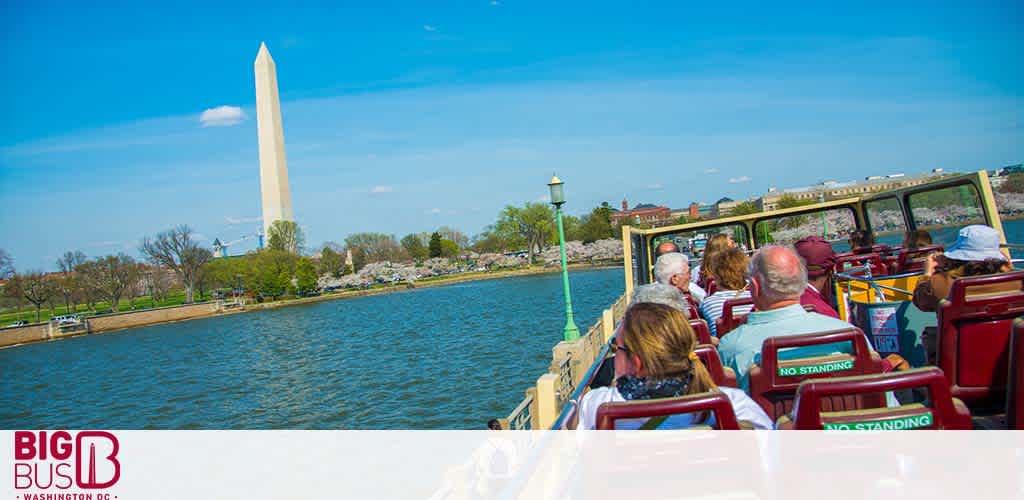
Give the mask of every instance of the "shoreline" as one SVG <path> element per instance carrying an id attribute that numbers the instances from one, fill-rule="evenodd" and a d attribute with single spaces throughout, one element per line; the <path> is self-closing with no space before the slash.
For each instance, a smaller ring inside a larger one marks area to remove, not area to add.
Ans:
<path id="1" fill-rule="evenodd" d="M 417 283 L 411 288 L 405 284 L 387 285 L 377 288 L 333 292 L 317 296 L 250 304 L 239 310 L 218 310 L 216 301 L 120 313 L 90 319 L 90 323 L 96 326 L 89 331 L 57 335 L 50 334 L 48 323 L 34 324 L 23 327 L 0 330 L 0 349 L 14 348 L 19 346 L 83 336 L 113 332 L 213 317 L 224 316 L 336 300 L 350 299 L 427 288 L 441 287 L 461 283 L 554 273 L 561 272 L 561 267 L 532 266 L 525 268 L 487 272 L 470 272 Z M 622 261 L 609 261 L 604 263 L 586 264 L 572 264 L 567 267 L 571 270 L 621 269 Z M 182 313 L 177 315 L 169 313 Z"/>

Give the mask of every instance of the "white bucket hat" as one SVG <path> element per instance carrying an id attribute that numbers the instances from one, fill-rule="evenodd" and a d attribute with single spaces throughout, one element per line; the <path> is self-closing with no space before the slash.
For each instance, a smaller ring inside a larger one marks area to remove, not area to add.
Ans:
<path id="1" fill-rule="evenodd" d="M 982 261 L 991 259 L 1006 261 L 1006 257 L 1000 250 L 1000 237 L 999 232 L 989 226 L 981 225 L 971 225 L 963 228 L 959 231 L 956 241 L 948 247 L 944 254 L 947 258 L 964 261 Z"/>

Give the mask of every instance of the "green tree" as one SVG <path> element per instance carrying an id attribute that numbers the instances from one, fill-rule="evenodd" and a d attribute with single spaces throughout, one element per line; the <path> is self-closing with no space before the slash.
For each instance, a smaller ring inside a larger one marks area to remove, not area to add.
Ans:
<path id="1" fill-rule="evenodd" d="M 609 238 L 613 238 L 616 236 L 611 222 L 611 207 L 606 201 L 601 205 L 593 209 L 590 214 L 586 215 L 581 222 L 579 233 L 580 240 L 586 243 Z"/>
<path id="2" fill-rule="evenodd" d="M 569 215 L 563 213 L 562 218 L 563 226 L 563 230 L 566 241 L 578 241 L 582 239 L 581 232 L 582 223 L 580 218 L 575 216 Z M 557 225 L 556 229 L 553 233 L 553 239 L 548 242 L 549 244 L 554 245 L 558 244 L 557 233 Z"/>
<path id="3" fill-rule="evenodd" d="M 303 294 L 313 292 L 318 289 L 318 275 L 312 260 L 307 257 L 300 257 L 297 262 L 295 270 L 296 286 L 298 292 Z"/>
<path id="4" fill-rule="evenodd" d="M 739 203 L 729 212 L 729 216 L 735 216 L 751 214 L 760 212 L 755 202 L 748 200 Z"/>
<path id="5" fill-rule="evenodd" d="M 294 274 L 297 258 L 294 254 L 281 250 L 267 249 L 252 255 L 251 265 L 247 267 L 246 284 L 260 297 L 275 300 L 288 293 L 291 288 L 291 281 Z"/>
<path id="6" fill-rule="evenodd" d="M 429 255 L 431 258 L 440 257 L 443 251 L 441 235 L 437 232 L 433 232 L 431 236 L 429 244 Z"/>
<path id="7" fill-rule="evenodd" d="M 300 254 L 304 246 L 305 241 L 303 232 L 295 221 L 277 220 L 273 222 L 268 230 L 268 247 L 272 249 L 289 252 L 295 254 Z"/>
<path id="8" fill-rule="evenodd" d="M 490 226 L 481 233 L 476 236 L 473 243 L 470 248 L 474 251 L 480 253 L 502 253 L 510 249 L 505 246 L 505 242 L 493 231 L 493 227 Z"/>
<path id="9" fill-rule="evenodd" d="M 495 234 L 508 241 L 513 248 L 527 248 L 529 262 L 532 263 L 534 255 L 543 251 L 547 242 L 552 241 L 552 234 L 557 239 L 557 235 L 553 212 L 548 204 L 542 203 L 530 202 L 521 207 L 509 205 L 499 214 L 499 218 L 494 227 Z"/>
<path id="10" fill-rule="evenodd" d="M 441 257 L 452 258 L 458 257 L 460 253 L 460 249 L 458 244 L 451 240 L 445 239 L 440 240 L 441 253 Z"/>
<path id="11" fill-rule="evenodd" d="M 436 231 L 444 239 L 450 240 L 456 243 L 460 249 L 465 248 L 469 245 L 469 238 L 464 234 L 456 229 L 446 226 L 441 226 Z"/>
<path id="12" fill-rule="evenodd" d="M 418 262 L 426 259 L 429 255 L 429 251 L 419 234 L 407 234 L 400 242 L 401 245 L 412 259 Z"/>
<path id="13" fill-rule="evenodd" d="M 318 264 L 318 271 L 320 275 L 329 275 L 335 278 L 341 277 L 344 273 L 344 257 L 339 253 L 329 246 L 325 245 L 322 250 Z"/>

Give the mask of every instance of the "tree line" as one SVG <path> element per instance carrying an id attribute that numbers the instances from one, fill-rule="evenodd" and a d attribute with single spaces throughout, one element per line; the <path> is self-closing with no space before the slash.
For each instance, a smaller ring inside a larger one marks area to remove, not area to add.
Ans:
<path id="1" fill-rule="evenodd" d="M 338 277 L 361 269 L 368 264 L 382 261 L 419 263 L 432 258 L 455 259 L 469 252 L 486 253 L 527 252 L 530 262 L 550 245 L 557 244 L 557 228 L 552 209 L 549 204 L 530 202 L 520 206 L 507 205 L 499 214 L 496 221 L 473 238 L 445 225 L 433 231 L 407 234 L 400 239 L 386 233 L 366 232 L 349 235 L 341 244 L 329 241 L 307 256 L 304 233 L 294 221 L 276 221 L 268 231 L 266 248 L 230 258 L 214 258 L 212 251 L 198 242 L 192 229 L 182 225 L 143 239 L 138 248 L 142 261 L 123 253 L 90 258 L 80 251 L 67 251 L 56 261 L 57 273 L 37 271 L 17 272 L 9 255 L 0 248 L 0 280 L 4 281 L 2 297 L 8 305 L 31 304 L 35 309 L 37 323 L 46 304 L 52 315 L 60 304 L 67 311 L 77 311 L 82 304 L 95 313 L 99 302 L 104 302 L 116 313 L 125 300 L 133 310 L 138 298 L 150 296 L 153 304 L 166 301 L 173 289 L 183 291 L 185 304 L 205 299 L 212 290 L 248 291 L 260 299 L 275 300 L 288 295 L 303 295 L 317 291 L 320 276 Z M 586 243 L 616 236 L 618 228 L 611 223 L 611 208 L 606 201 L 582 217 L 563 215 L 563 225 L 567 241 L 580 240 Z"/>

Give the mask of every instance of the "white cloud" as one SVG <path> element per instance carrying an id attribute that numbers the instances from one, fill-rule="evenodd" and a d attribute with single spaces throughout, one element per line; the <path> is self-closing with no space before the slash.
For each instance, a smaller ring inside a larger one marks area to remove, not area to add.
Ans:
<path id="1" fill-rule="evenodd" d="M 727 181 L 730 183 L 736 184 L 737 183 L 743 183 L 748 182 L 752 179 L 751 178 L 747 176 L 740 176 L 742 177 L 735 178 L 731 178 Z"/>
<path id="2" fill-rule="evenodd" d="M 377 185 L 372 188 L 371 193 L 374 194 L 390 193 L 393 192 L 393 187 L 385 185 Z"/>
<path id="3" fill-rule="evenodd" d="M 501 3 L 499 0 L 492 0 L 490 3 L 490 5 L 494 6 L 498 6 L 502 4 Z"/>
<path id="4" fill-rule="evenodd" d="M 653 183 L 655 184 L 650 184 L 646 186 L 648 187 L 646 188 L 655 190 L 664 188 L 662 187 L 664 186 L 660 183 Z"/>
<path id="5" fill-rule="evenodd" d="M 247 114 L 239 107 L 223 105 L 217 107 L 204 110 L 200 116 L 200 121 L 203 127 L 218 126 L 230 126 L 238 124 L 245 120 Z"/>
<path id="6" fill-rule="evenodd" d="M 434 26 L 425 24 L 423 27 L 424 30 L 430 32 L 436 32 L 437 30 L 438 29 Z"/>
<path id="7" fill-rule="evenodd" d="M 437 208 L 432 208 L 432 209 L 427 212 L 427 213 L 432 214 L 439 214 L 441 213 L 441 209 Z"/>
<path id="8" fill-rule="evenodd" d="M 710 169 L 705 169 L 704 172 L 706 174 L 714 174 L 719 173 L 719 169 L 717 168 L 708 168 Z"/>
<path id="9" fill-rule="evenodd" d="M 262 222 L 262 217 L 257 216 L 251 217 L 237 217 L 225 216 L 225 220 L 228 225 L 234 225 L 249 224 L 253 223 Z"/>

